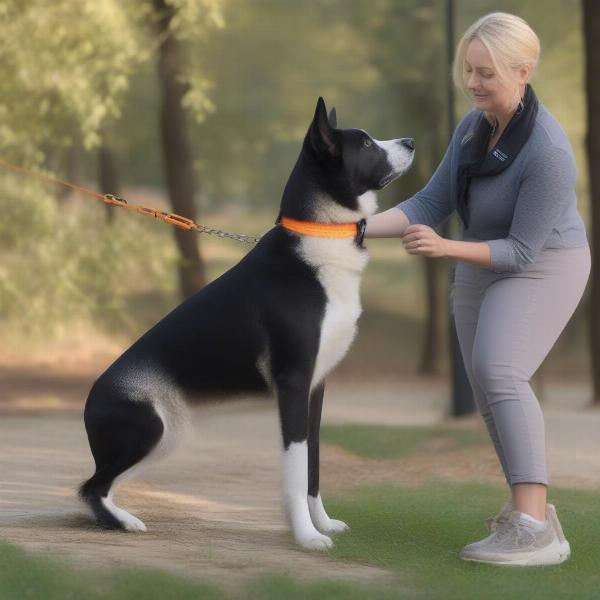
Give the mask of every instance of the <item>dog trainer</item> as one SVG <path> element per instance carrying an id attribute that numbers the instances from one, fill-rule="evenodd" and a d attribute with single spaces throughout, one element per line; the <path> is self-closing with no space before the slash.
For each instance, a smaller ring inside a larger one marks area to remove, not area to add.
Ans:
<path id="1" fill-rule="evenodd" d="M 461 559 L 508 565 L 540 565 L 561 563 L 571 555 L 553 506 L 547 503 L 548 474 L 546 470 L 544 420 L 530 381 L 576 309 L 588 280 L 591 259 L 585 228 L 576 204 L 576 163 L 569 140 L 557 120 L 542 106 L 528 82 L 539 59 L 540 44 L 537 35 L 521 17 L 496 12 L 480 19 L 468 29 L 458 44 L 454 67 L 454 83 L 471 97 L 473 108 L 457 126 L 441 164 L 423 189 L 396 207 L 368 218 L 366 237 L 401 237 L 408 254 L 458 260 L 453 287 L 453 310 L 461 351 L 474 396 L 494 445 L 512 495 L 492 524 L 493 534 L 462 549 Z M 456 209 L 462 221 L 462 242 L 442 238 L 431 228 L 441 223 Z"/>

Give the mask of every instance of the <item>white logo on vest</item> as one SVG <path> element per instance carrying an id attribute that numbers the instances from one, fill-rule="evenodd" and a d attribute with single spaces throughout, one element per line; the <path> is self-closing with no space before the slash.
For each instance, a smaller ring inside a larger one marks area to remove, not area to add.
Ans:
<path id="1" fill-rule="evenodd" d="M 508 155 L 496 148 L 492 153 L 496 158 L 502 162 L 504 162 L 508 157 Z"/>

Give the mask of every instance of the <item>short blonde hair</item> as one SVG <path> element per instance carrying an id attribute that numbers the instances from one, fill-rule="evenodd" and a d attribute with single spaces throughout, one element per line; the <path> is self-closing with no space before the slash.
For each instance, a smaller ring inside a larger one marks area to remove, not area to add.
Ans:
<path id="1" fill-rule="evenodd" d="M 514 71 L 525 65 L 531 65 L 531 76 L 538 62 L 540 53 L 540 42 L 538 37 L 525 20 L 515 15 L 499 12 L 495 12 L 482 17 L 467 29 L 457 46 L 453 67 L 453 79 L 456 86 L 468 97 L 464 76 L 466 51 L 469 44 L 473 39 L 478 39 L 488 50 L 500 81 L 506 85 L 515 88 L 514 102 L 513 109 L 518 106 L 520 99 L 519 88 L 515 81 Z"/>

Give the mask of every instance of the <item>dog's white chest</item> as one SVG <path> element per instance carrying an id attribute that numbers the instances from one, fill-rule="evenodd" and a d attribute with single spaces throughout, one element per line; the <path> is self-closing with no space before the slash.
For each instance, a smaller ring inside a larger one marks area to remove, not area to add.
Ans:
<path id="1" fill-rule="evenodd" d="M 361 312 L 359 293 L 360 278 L 356 275 L 350 276 L 343 286 L 336 282 L 332 285 L 328 274 L 324 274 L 320 279 L 326 291 L 328 298 L 320 334 L 320 340 L 311 387 L 317 384 L 337 365 L 347 352 L 355 336 L 357 328 L 356 324 Z"/>
<path id="2" fill-rule="evenodd" d="M 347 352 L 356 334 L 356 324 L 362 310 L 359 297 L 361 273 L 368 261 L 368 256 L 357 248 L 352 239 L 337 239 L 303 238 L 300 249 L 304 259 L 317 268 L 317 276 L 326 293 L 327 301 L 320 332 L 320 339 L 313 376 L 311 383 L 311 389 L 320 382 L 339 362 Z"/>

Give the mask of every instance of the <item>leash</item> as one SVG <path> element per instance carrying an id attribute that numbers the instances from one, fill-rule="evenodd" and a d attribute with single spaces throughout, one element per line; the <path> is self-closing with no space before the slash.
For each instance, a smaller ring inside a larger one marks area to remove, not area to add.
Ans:
<path id="1" fill-rule="evenodd" d="M 60 185 L 82 193 L 110 205 L 117 206 L 126 210 L 157 219 L 179 228 L 217 236 L 251 244 L 259 243 L 260 238 L 246 235 L 227 232 L 196 223 L 191 219 L 172 213 L 168 213 L 141 205 L 128 203 L 125 199 L 114 194 L 101 194 L 88 189 L 68 182 L 61 179 L 52 177 L 0 160 L 0 166 L 28 175 L 43 181 Z"/>
<path id="2" fill-rule="evenodd" d="M 125 199 L 114 194 L 101 194 L 58 178 L 53 177 L 4 161 L 0 159 L 0 166 L 38 179 L 50 183 L 57 184 L 82 193 L 112 206 L 117 206 L 126 210 L 157 219 L 179 228 L 217 236 L 251 244 L 259 243 L 260 238 L 241 234 L 232 233 L 202 225 L 186 217 L 173 213 L 168 213 L 141 205 L 128 203 Z M 285 217 L 283 217 L 277 222 L 287 230 L 304 235 L 319 237 L 340 238 L 354 237 L 358 247 L 362 247 L 366 225 L 366 219 L 362 219 L 356 223 L 346 223 L 342 224 L 301 221 Z"/>

